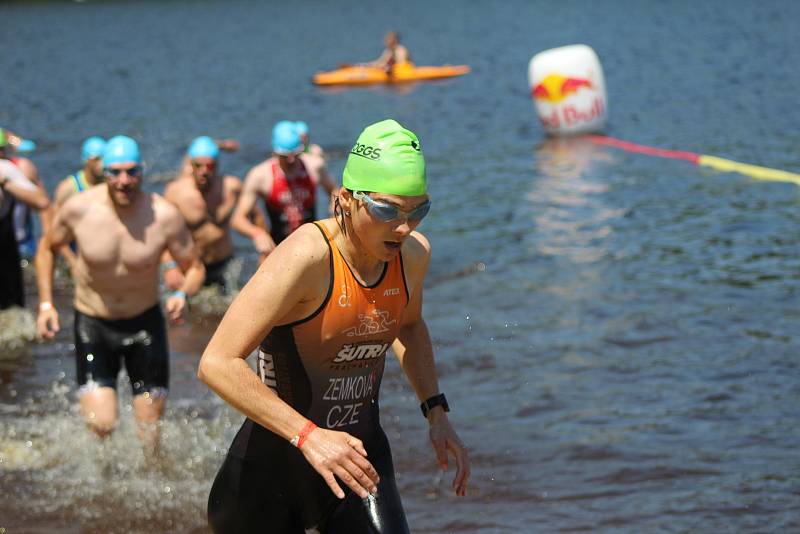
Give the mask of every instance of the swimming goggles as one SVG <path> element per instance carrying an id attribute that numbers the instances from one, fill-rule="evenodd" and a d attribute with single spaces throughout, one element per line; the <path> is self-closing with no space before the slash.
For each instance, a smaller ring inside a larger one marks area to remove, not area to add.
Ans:
<path id="1" fill-rule="evenodd" d="M 122 173 L 126 173 L 130 177 L 136 178 L 140 176 L 142 171 L 142 167 L 138 165 L 127 169 L 113 168 L 108 168 L 104 171 L 107 176 L 112 177 L 119 177 Z"/>
<path id="2" fill-rule="evenodd" d="M 410 222 L 417 222 L 422 220 L 430 211 L 431 203 L 429 199 L 409 211 L 402 210 L 390 204 L 374 200 L 364 192 L 356 191 L 352 193 L 354 199 L 363 201 L 370 214 L 382 222 L 387 222 L 404 219 Z"/>

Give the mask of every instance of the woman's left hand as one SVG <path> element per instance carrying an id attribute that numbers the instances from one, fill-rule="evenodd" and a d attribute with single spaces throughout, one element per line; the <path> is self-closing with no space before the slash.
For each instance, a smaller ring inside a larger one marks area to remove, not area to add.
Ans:
<path id="1" fill-rule="evenodd" d="M 444 411 L 439 408 L 434 408 L 429 415 L 430 427 L 429 431 L 430 439 L 436 454 L 438 465 L 445 471 L 448 467 L 448 452 L 454 456 L 457 467 L 457 471 L 452 486 L 457 496 L 465 496 L 470 474 L 470 468 L 467 448 L 463 444 L 452 427 Z"/>

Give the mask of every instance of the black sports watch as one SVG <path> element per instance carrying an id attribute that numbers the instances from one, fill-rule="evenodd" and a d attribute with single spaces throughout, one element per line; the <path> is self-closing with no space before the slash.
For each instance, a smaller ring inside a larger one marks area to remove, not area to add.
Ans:
<path id="1" fill-rule="evenodd" d="M 424 417 L 426 418 L 430 410 L 431 409 L 436 406 L 442 406 L 445 412 L 449 412 L 449 406 L 445 396 L 442 392 L 429 398 L 421 403 L 420 407 Z"/>

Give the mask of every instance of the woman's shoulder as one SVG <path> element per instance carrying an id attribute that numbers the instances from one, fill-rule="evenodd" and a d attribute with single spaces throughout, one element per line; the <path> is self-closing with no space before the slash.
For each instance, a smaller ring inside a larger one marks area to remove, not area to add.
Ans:
<path id="1" fill-rule="evenodd" d="M 414 231 L 409 236 L 404 242 L 402 248 L 402 255 L 403 263 L 406 273 L 414 279 L 418 274 L 423 277 L 427 269 L 429 263 L 431 252 L 431 247 L 427 238 L 421 233 Z"/>
<path id="2" fill-rule="evenodd" d="M 295 231 L 288 236 L 276 249 L 274 253 L 280 251 L 280 255 L 286 260 L 311 265 L 327 260 L 329 249 L 326 236 L 317 224 L 324 224 L 323 220 L 316 223 L 307 223 L 302 225 Z"/>
<path id="3" fill-rule="evenodd" d="M 426 260 L 429 258 L 431 251 L 431 246 L 429 240 L 424 235 L 414 230 L 405 241 L 402 248 L 404 256 L 408 256 L 412 259 Z"/>

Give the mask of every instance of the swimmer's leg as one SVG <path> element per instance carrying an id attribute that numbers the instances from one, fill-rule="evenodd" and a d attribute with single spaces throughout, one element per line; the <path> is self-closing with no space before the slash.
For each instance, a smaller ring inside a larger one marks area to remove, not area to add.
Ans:
<path id="1" fill-rule="evenodd" d="M 254 534 L 267 532 L 279 534 L 302 534 L 306 532 L 296 506 L 292 506 L 284 484 L 293 484 L 291 474 L 282 471 L 280 466 L 271 466 L 267 464 L 245 460 L 229 454 L 220 469 L 213 483 L 208 502 L 208 520 L 211 528 L 215 534 Z"/>
<path id="2" fill-rule="evenodd" d="M 380 477 L 377 492 L 363 499 L 351 491 L 347 492 L 345 498 L 327 519 L 321 530 L 322 534 L 409 534 L 409 529 L 400 497 L 395 481 L 393 464 L 388 442 L 383 435 L 383 444 L 370 452 L 369 458 Z"/>
<path id="3" fill-rule="evenodd" d="M 75 351 L 76 363 L 76 378 L 79 386 L 78 395 L 81 410 L 89 429 L 101 438 L 109 436 L 116 427 L 118 418 L 117 394 L 115 389 L 117 375 L 120 369 L 119 359 L 114 348 L 109 342 L 107 325 L 103 320 L 83 314 L 76 310 L 74 317 Z"/>
<path id="4" fill-rule="evenodd" d="M 86 388 L 79 392 L 79 399 L 81 411 L 88 426 L 91 431 L 101 438 L 106 438 L 114 431 L 117 425 L 118 417 L 118 410 L 116 389 L 110 387 L 92 387 Z"/>
<path id="5" fill-rule="evenodd" d="M 137 433 L 144 447 L 146 458 L 156 460 L 160 454 L 160 421 L 163 415 L 168 391 L 169 369 L 168 347 L 165 322 L 160 309 L 157 305 L 136 318 L 126 321 L 125 329 L 134 333 L 125 337 L 125 362 L 132 388 L 134 414 L 137 426 Z"/>
<path id="6" fill-rule="evenodd" d="M 149 459 L 157 459 L 160 455 L 160 435 L 161 431 L 160 424 L 161 417 L 163 416 L 166 399 L 166 391 L 154 390 L 135 395 L 133 402 L 134 415 L 136 422 L 137 433 L 145 451 L 145 456 Z"/>

